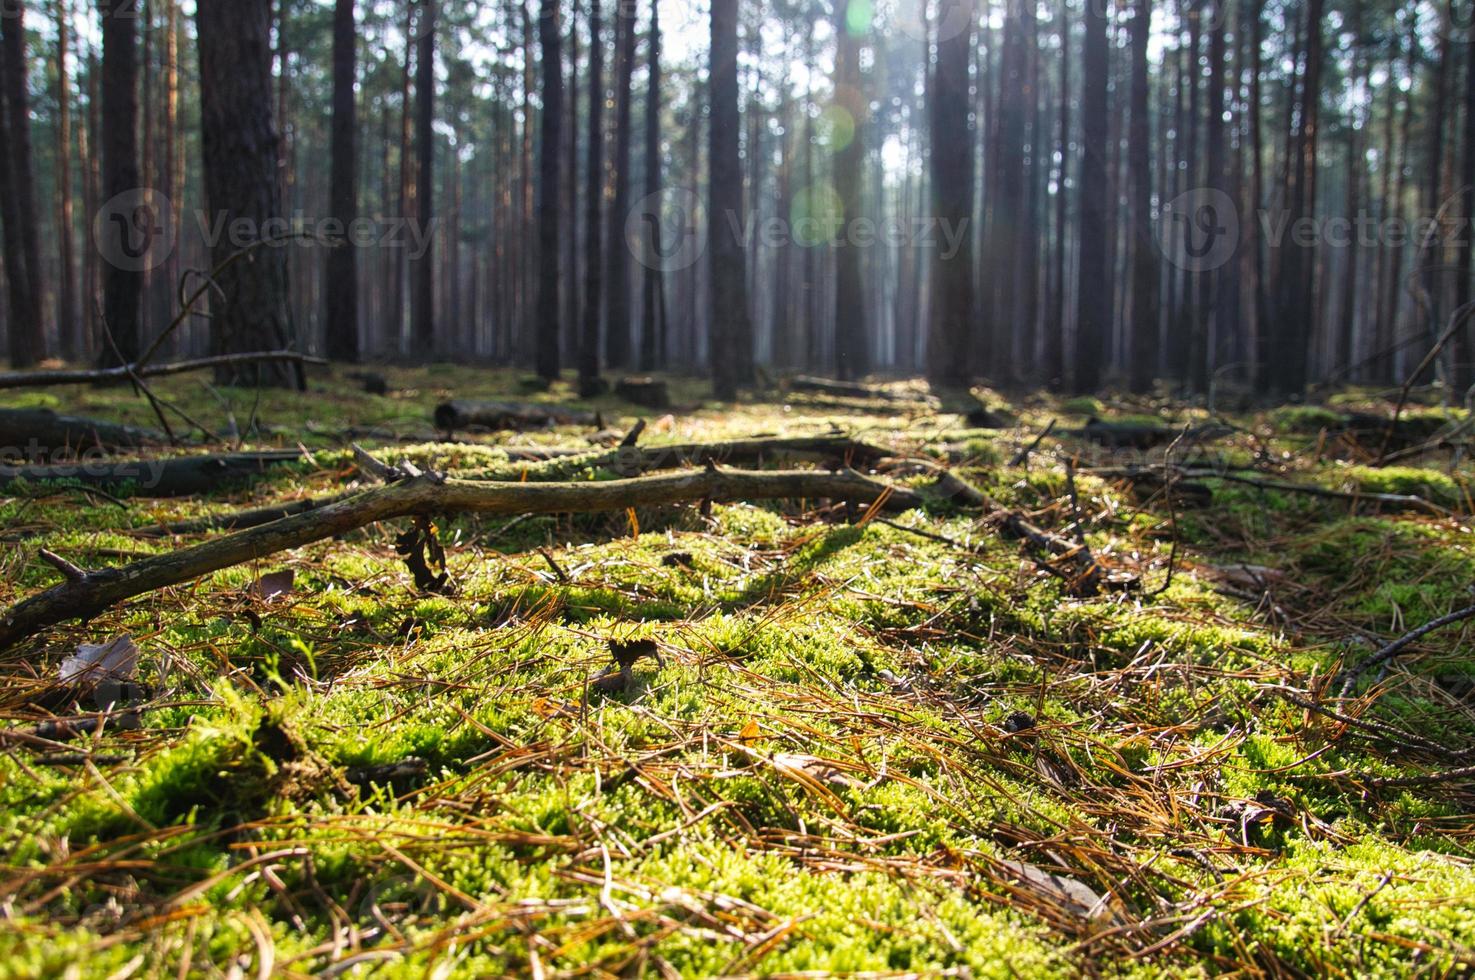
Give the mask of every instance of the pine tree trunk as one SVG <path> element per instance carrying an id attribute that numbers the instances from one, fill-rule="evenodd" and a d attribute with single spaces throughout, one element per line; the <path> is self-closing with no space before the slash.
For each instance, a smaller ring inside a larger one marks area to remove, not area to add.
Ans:
<path id="1" fill-rule="evenodd" d="M 1073 389 L 1080 393 L 1091 393 L 1100 386 L 1102 356 L 1111 314 L 1107 243 L 1108 228 L 1107 145 L 1108 104 L 1107 25 L 1104 9 L 1093 3 L 1086 4 L 1083 50 L 1082 107 L 1083 130 L 1081 176 L 1079 184 L 1080 224 L 1077 270 L 1079 305 Z"/>
<path id="2" fill-rule="evenodd" d="M 861 166 L 864 159 L 866 126 L 869 108 L 860 71 L 859 25 L 850 23 L 853 0 L 836 0 L 835 15 L 837 38 L 836 81 L 837 104 L 848 112 L 853 123 L 853 134 L 847 144 L 837 149 L 833 164 L 836 189 L 846 229 L 851 227 L 865 214 L 861 183 Z M 866 319 L 866 300 L 861 267 L 862 249 L 842 231 L 840 245 L 836 251 L 835 306 L 835 345 L 837 378 L 848 380 L 862 378 L 871 371 L 871 358 Z"/>
<path id="3" fill-rule="evenodd" d="M 355 93 L 357 36 L 354 0 L 336 0 L 333 25 L 333 73 L 331 143 L 331 213 L 347 234 L 358 217 L 357 117 Z M 325 281 L 325 348 L 329 359 L 353 363 L 359 360 L 357 247 L 346 242 L 327 251 Z"/>
<path id="4" fill-rule="evenodd" d="M 22 0 L 10 0 L 0 23 L 0 97 L 3 101 L 3 131 L 6 166 L 0 180 L 0 204 L 3 208 L 6 268 L 10 299 L 9 347 L 12 365 L 19 368 L 31 367 L 45 356 L 44 309 L 28 90 L 28 63 L 25 45 L 25 5 Z"/>
<path id="5" fill-rule="evenodd" d="M 542 63 L 542 117 L 537 214 L 538 232 L 538 289 L 536 327 L 536 367 L 538 375 L 551 381 L 560 375 L 560 276 L 561 252 L 559 207 L 564 104 L 559 7 L 557 0 L 541 0 L 539 28 Z"/>
<path id="6" fill-rule="evenodd" d="M 927 351 L 928 378 L 936 385 L 965 388 L 970 378 L 971 350 L 974 337 L 975 298 L 973 236 L 975 171 L 973 154 L 974 132 L 970 124 L 970 62 L 977 14 L 972 0 L 962 0 L 939 26 L 936 65 L 928 88 L 931 182 L 931 207 L 937 218 L 961 232 L 956 253 L 937 252 L 934 263 L 934 288 Z M 950 18 L 964 18 L 963 23 L 953 23 Z"/>
<path id="7" fill-rule="evenodd" d="M 739 150 L 739 89 L 737 73 L 738 35 L 738 0 L 712 0 L 711 5 L 709 199 L 708 214 L 710 246 L 711 352 L 714 393 L 721 400 L 734 400 L 743 377 L 744 344 L 748 345 L 747 359 L 751 364 L 751 331 L 746 292 L 746 254 L 739 230 L 743 217 L 743 179 Z"/>
<path id="8" fill-rule="evenodd" d="M 412 257 L 412 333 L 420 356 L 430 356 L 437 351 L 438 332 L 435 320 L 435 255 L 433 246 L 435 217 L 434 186 L 435 51 L 437 26 L 437 0 L 419 0 L 421 8 L 418 24 L 415 91 L 415 142 L 417 154 L 416 183 L 416 219 L 425 243 L 423 254 Z"/>
<path id="9" fill-rule="evenodd" d="M 659 0 L 651 0 L 648 45 L 648 73 L 645 128 L 645 197 L 656 212 L 648 227 L 650 254 L 657 257 L 662 255 L 661 225 L 658 202 L 663 186 L 663 164 L 661 144 L 661 36 L 659 18 Z M 664 276 L 658 262 L 643 270 L 642 331 L 640 359 L 640 370 L 649 371 L 665 365 L 666 354 L 664 309 Z"/>
<path id="10" fill-rule="evenodd" d="M 286 247 L 255 244 L 277 240 L 287 226 L 282 214 L 278 180 L 278 135 L 272 120 L 270 0 L 198 0 L 197 9 L 204 188 L 212 228 L 223 231 L 212 249 L 211 263 L 218 268 L 243 247 L 253 248 L 250 261 L 235 261 L 214 276 L 219 289 L 211 304 L 211 352 L 217 354 L 292 348 L 296 340 L 290 311 Z M 222 371 L 216 377 L 222 383 L 304 387 L 300 366 L 284 364 Z"/>
<path id="11" fill-rule="evenodd" d="M 148 213 L 148 203 L 142 198 L 137 137 L 137 83 L 136 0 L 100 0 L 103 41 L 101 138 L 104 218 L 115 222 L 97 229 L 107 246 L 102 250 L 104 335 L 99 362 L 104 367 L 135 360 L 141 352 L 141 306 L 144 282 L 142 273 L 149 261 L 150 239 L 157 229 L 139 225 L 140 218 L 151 223 L 159 217 Z"/>
<path id="12" fill-rule="evenodd" d="M 71 159 L 72 134 L 70 66 L 69 61 L 71 4 L 68 0 L 55 0 L 54 10 L 57 33 L 55 60 L 57 110 L 54 153 L 57 193 L 57 240 L 59 277 L 57 285 L 57 332 L 61 357 L 75 362 L 82 348 L 82 333 L 76 298 L 76 266 L 74 254 L 74 206 Z"/>
<path id="13" fill-rule="evenodd" d="M 1152 0 L 1136 0 L 1135 13 L 1130 25 L 1131 65 L 1129 150 L 1131 179 L 1131 214 L 1129 226 L 1132 230 L 1131 307 L 1128 364 L 1130 387 L 1139 393 L 1150 390 L 1156 369 L 1158 311 L 1158 270 L 1152 232 L 1148 61 Z"/>
<path id="14" fill-rule="evenodd" d="M 604 105 L 602 16 L 600 0 L 591 0 L 589 25 L 590 41 L 588 80 L 587 152 L 585 297 L 579 351 L 579 379 L 581 393 L 587 396 L 594 393 L 600 385 L 601 363 L 600 337 L 603 257 L 601 248 L 604 151 L 603 112 Z"/>
<path id="15" fill-rule="evenodd" d="M 632 77 L 636 38 L 635 21 L 635 0 L 616 0 L 616 59 L 613 79 L 616 99 L 615 146 L 611 169 L 613 193 L 608 214 L 605 324 L 607 362 L 614 369 L 629 367 L 631 350 L 630 275 L 630 249 L 626 241 L 625 223 L 630 209 L 629 189 L 632 134 Z"/>

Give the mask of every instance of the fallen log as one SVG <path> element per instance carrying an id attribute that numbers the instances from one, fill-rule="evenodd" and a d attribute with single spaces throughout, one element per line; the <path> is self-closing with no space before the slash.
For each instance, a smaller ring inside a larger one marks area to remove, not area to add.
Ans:
<path id="1" fill-rule="evenodd" d="M 905 403 L 929 404 L 931 396 L 921 393 L 900 392 L 877 386 L 806 376 L 796 376 L 785 382 L 788 391 L 827 395 L 833 397 Z"/>
<path id="2" fill-rule="evenodd" d="M 663 380 L 646 377 L 628 377 L 620 379 L 616 384 L 614 391 L 616 397 L 635 405 L 656 410 L 664 410 L 670 408 L 671 400 L 667 383 Z"/>
<path id="3" fill-rule="evenodd" d="M 1187 429 L 1136 422 L 1111 422 L 1092 417 L 1083 428 L 1064 430 L 1064 434 L 1110 448 L 1144 450 L 1168 445 L 1182 437 L 1187 444 L 1207 442 L 1229 434 L 1232 430 L 1225 426 L 1210 424 Z"/>
<path id="4" fill-rule="evenodd" d="M 233 367 L 254 364 L 284 362 L 325 366 L 329 363 L 324 359 L 293 351 L 271 351 L 264 352 L 227 354 L 156 365 L 123 365 L 107 368 L 91 369 L 4 372 L 0 374 L 0 388 L 16 388 L 84 384 L 117 383 L 129 381 L 135 378 L 146 379 L 225 367 Z"/>
<path id="5" fill-rule="evenodd" d="M 326 506 L 117 568 L 94 571 L 76 569 L 63 583 L 25 600 L 0 615 L 0 650 L 66 620 L 89 618 L 120 602 L 226 568 L 391 519 L 457 513 L 510 515 L 618 511 L 640 506 L 785 498 L 831 498 L 869 504 L 886 494 L 888 508 L 907 509 L 921 505 L 923 498 L 917 491 L 865 477 L 854 472 L 786 471 L 760 472 L 728 471 L 710 467 L 702 471 L 622 480 L 578 483 L 514 483 L 447 480 L 435 474 L 423 474 L 360 493 Z"/>
<path id="6" fill-rule="evenodd" d="M 458 401 L 443 402 L 434 409 L 434 424 L 437 429 L 448 432 L 476 428 L 495 431 L 507 430 L 520 431 L 544 429 L 562 425 L 591 426 L 596 424 L 596 413 L 558 406 L 511 402 Z"/>
<path id="7" fill-rule="evenodd" d="M 164 445 L 169 441 L 162 432 L 82 417 L 61 415 L 49 409 L 0 409 L 0 458 L 20 458 L 37 461 L 59 456 L 68 457 L 91 450 L 135 449 L 150 445 Z"/>
<path id="8" fill-rule="evenodd" d="M 304 460 L 303 454 L 296 449 L 234 454 L 148 458 L 117 462 L 83 458 L 72 462 L 10 466 L 0 464 L 0 487 L 18 480 L 38 484 L 57 483 L 94 488 L 114 493 L 127 489 L 134 497 L 163 498 L 207 494 L 224 488 L 248 483 L 273 467 Z"/>
<path id="9" fill-rule="evenodd" d="M 812 437 L 767 437 L 711 443 L 692 443 L 644 447 L 620 445 L 604 453 L 588 457 L 567 457 L 571 464 L 611 470 L 622 475 L 631 476 L 655 470 L 691 466 L 704 466 L 714 463 L 759 466 L 776 459 L 802 457 L 840 463 L 848 467 L 867 467 L 893 455 L 882 448 L 842 436 L 816 436 Z"/>

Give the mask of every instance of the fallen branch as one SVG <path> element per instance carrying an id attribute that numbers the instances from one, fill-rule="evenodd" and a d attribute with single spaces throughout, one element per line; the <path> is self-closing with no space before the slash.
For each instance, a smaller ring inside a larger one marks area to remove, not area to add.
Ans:
<path id="1" fill-rule="evenodd" d="M 303 461 L 303 453 L 293 450 L 250 453 L 154 458 L 115 462 L 84 460 L 75 462 L 14 466 L 0 465 L 0 487 L 19 479 L 36 484 L 62 483 L 112 491 L 130 487 L 135 496 L 155 498 L 201 495 L 260 476 L 273 466 Z"/>
<path id="2" fill-rule="evenodd" d="M 119 602 L 224 569 L 394 518 L 452 513 L 517 514 L 582 513 L 701 501 L 725 502 L 781 498 L 832 498 L 868 503 L 889 492 L 889 506 L 904 510 L 922 504 L 919 493 L 849 472 L 785 471 L 763 472 L 725 471 L 712 467 L 702 471 L 633 479 L 582 483 L 521 483 L 454 481 L 428 473 L 354 495 L 336 503 L 119 568 L 91 571 L 25 600 L 0 616 L 0 650 L 63 621 L 89 618 Z"/>
<path id="3" fill-rule="evenodd" d="M 448 432 L 464 429 L 478 428 L 495 431 L 506 430 L 522 431 L 544 429 L 562 425 L 591 426 L 596 424 L 596 414 L 589 412 L 557 406 L 510 402 L 449 401 L 438 405 L 434 411 L 434 424 L 437 429 Z"/>
<path id="4" fill-rule="evenodd" d="M 1342 684 L 1341 695 L 1345 698 L 1359 679 L 1368 671 L 1393 659 L 1409 646 L 1431 633 L 1443 628 L 1475 617 L 1475 606 L 1469 606 L 1441 617 L 1403 635 L 1374 654 L 1347 675 Z"/>
<path id="5" fill-rule="evenodd" d="M 786 386 L 789 391 L 827 395 L 835 397 L 913 404 L 929 404 L 930 396 L 924 393 L 900 392 L 881 387 L 851 382 L 846 382 L 809 376 L 796 376 L 787 381 Z"/>
<path id="6" fill-rule="evenodd" d="M 134 449 L 149 445 L 164 445 L 168 440 L 164 433 L 85 417 L 61 415 L 47 409 L 0 409 L 0 453 L 34 459 L 94 450 Z"/>
<path id="7" fill-rule="evenodd" d="M 1299 494 L 1355 502 L 1383 503 L 1393 506 L 1418 508 L 1443 517 L 1454 516 L 1452 511 L 1424 498 L 1415 495 L 1339 490 L 1313 485 L 1260 479 L 1218 470 L 1175 469 L 1175 487 L 1178 480 L 1219 480 L 1264 490 Z M 1120 468 L 1095 468 L 1081 472 L 1107 479 L 1119 479 L 1131 481 L 1148 480 L 1159 482 L 1163 480 L 1163 471 L 1151 471 L 1138 467 Z"/>
<path id="8" fill-rule="evenodd" d="M 0 372 L 0 388 L 19 388 L 118 382 L 167 376 L 222 367 L 231 367 L 258 363 L 287 362 L 326 366 L 326 360 L 295 351 L 272 351 L 222 355 L 149 366 L 133 364 L 96 369 Z"/>

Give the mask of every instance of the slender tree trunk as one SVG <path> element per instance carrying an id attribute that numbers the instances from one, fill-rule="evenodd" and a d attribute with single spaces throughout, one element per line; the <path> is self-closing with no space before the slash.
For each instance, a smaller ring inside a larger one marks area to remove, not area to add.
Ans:
<path id="1" fill-rule="evenodd" d="M 1461 154 L 1461 213 L 1467 218 L 1458 249 L 1457 266 L 1456 309 L 1464 306 L 1471 301 L 1472 277 L 1475 273 L 1475 254 L 1471 239 L 1475 232 L 1475 22 L 1471 22 L 1466 44 L 1467 52 L 1464 97 L 1464 127 Z M 1462 394 L 1475 380 L 1475 364 L 1471 363 L 1472 354 L 1471 329 L 1468 323 L 1454 337 L 1454 374 L 1452 379 L 1456 395 Z"/>
<path id="2" fill-rule="evenodd" d="M 100 362 L 105 367 L 136 359 L 141 352 L 140 306 L 144 287 L 143 271 L 148 267 L 158 218 L 141 186 L 137 137 L 137 85 L 136 0 L 100 0 L 103 39 L 102 92 L 102 162 L 104 202 L 96 231 L 104 264 L 103 336 L 112 338 L 101 345 Z"/>
<path id="3" fill-rule="evenodd" d="M 57 236 L 59 276 L 57 286 L 57 331 L 61 356 L 67 361 L 75 361 L 82 348 L 82 334 L 76 299 L 76 265 L 74 255 L 74 205 L 71 160 L 72 135 L 70 65 L 69 59 L 71 0 L 56 0 L 54 7 L 57 36 L 55 52 L 57 118 L 55 148 L 55 159 L 57 194 Z"/>
<path id="4" fill-rule="evenodd" d="M 206 204 L 212 221 L 228 231 L 213 248 L 212 265 L 218 267 L 244 247 L 270 240 L 285 227 L 276 172 L 278 167 L 278 135 L 272 119 L 270 0 L 197 0 L 202 138 Z M 255 247 L 250 260 L 233 262 L 214 277 L 219 289 L 211 306 L 211 350 L 217 354 L 291 348 L 296 340 L 290 309 L 286 248 Z M 304 386 L 300 367 L 286 364 L 220 372 L 217 380 L 227 384 L 253 383 Z"/>
<path id="5" fill-rule="evenodd" d="M 336 0 L 333 27 L 333 75 L 331 139 L 331 209 L 333 217 L 347 231 L 358 218 L 357 116 L 355 95 L 357 35 L 354 0 Z M 326 304 L 324 324 L 326 352 L 332 360 L 355 362 L 359 359 L 357 247 L 346 241 L 342 245 L 328 250 L 325 277 Z"/>
<path id="6" fill-rule="evenodd" d="M 1131 304 L 1128 363 L 1130 387 L 1136 392 L 1150 391 L 1156 368 L 1158 311 L 1158 270 L 1152 235 L 1148 52 L 1151 30 L 1152 0 L 1136 0 L 1135 13 L 1130 25 L 1131 65 L 1129 151 L 1131 179 L 1130 227 L 1132 231 Z"/>
<path id="7" fill-rule="evenodd" d="M 536 328 L 536 368 L 539 376 L 552 381 L 560 375 L 560 271 L 561 251 L 559 209 L 563 115 L 564 107 L 559 6 L 557 0 L 541 0 L 539 27 L 542 58 L 542 126 L 539 163 L 538 210 L 538 290 Z"/>
<path id="8" fill-rule="evenodd" d="M 659 18 L 659 0 L 651 0 L 648 45 L 648 73 L 645 128 L 645 193 L 648 207 L 655 211 L 648 227 L 650 255 L 659 259 L 663 254 L 659 200 L 663 185 L 663 164 L 661 142 L 661 36 Z M 640 369 L 648 371 L 664 365 L 666 356 L 664 309 L 664 277 L 660 262 L 656 260 L 643 270 L 642 333 Z"/>
<path id="9" fill-rule="evenodd" d="M 1285 396 L 1301 394 L 1307 382 L 1313 306 L 1313 257 L 1311 245 L 1293 241 L 1282 247 L 1278 273 L 1279 321 L 1271 326 L 1269 373 L 1273 392 Z M 1308 0 L 1305 27 L 1305 68 L 1297 102 L 1299 124 L 1291 135 L 1287 172 L 1289 180 L 1287 218 L 1289 228 L 1314 213 L 1316 169 L 1324 0 Z"/>
<path id="10" fill-rule="evenodd" d="M 738 0 L 711 0 L 710 91 L 711 106 L 708 221 L 710 242 L 711 352 L 714 393 L 721 400 L 734 400 L 743 377 L 744 344 L 748 344 L 747 359 L 751 363 L 751 331 L 746 292 L 746 253 L 738 230 L 744 217 L 741 161 L 739 151 L 739 90 L 737 72 L 738 36 Z"/>
<path id="11" fill-rule="evenodd" d="M 837 104 L 848 112 L 853 123 L 853 134 L 849 142 L 837 150 L 834 161 L 835 185 L 847 229 L 866 215 L 861 186 L 861 168 L 864 158 L 869 105 L 860 71 L 860 37 L 870 25 L 852 22 L 852 11 L 870 8 L 848 0 L 835 0 L 835 27 L 837 35 L 836 82 Z M 861 248 L 842 231 L 840 244 L 836 252 L 835 305 L 835 347 L 837 376 L 844 380 L 862 377 L 871 371 L 871 357 L 866 318 L 866 300 L 861 268 Z"/>
<path id="12" fill-rule="evenodd" d="M 945 20 L 939 24 L 936 65 L 928 89 L 932 209 L 940 221 L 948 221 L 959 234 L 956 254 L 938 253 L 934 263 L 935 275 L 927 359 L 929 380 L 944 387 L 965 387 L 970 379 L 971 349 L 974 339 L 975 296 L 973 238 L 975 170 L 973 153 L 975 132 L 970 124 L 970 57 L 973 46 L 976 12 L 973 0 L 963 0 L 952 9 L 949 18 L 964 18 L 961 23 Z"/>
<path id="13" fill-rule="evenodd" d="M 1108 106 L 1107 23 L 1104 8 L 1094 3 L 1086 3 L 1083 55 L 1082 102 L 1083 135 L 1079 206 L 1081 214 L 1076 276 L 1079 299 L 1073 387 L 1078 393 L 1094 392 L 1101 384 L 1101 360 L 1111 315 L 1107 241 L 1108 230 L 1107 143 Z"/>
<path id="14" fill-rule="evenodd" d="M 438 334 L 435 318 L 435 256 L 433 247 L 435 219 L 434 195 L 435 119 L 435 57 L 438 0 L 419 0 L 421 10 L 418 24 L 415 91 L 415 142 L 417 153 L 416 182 L 417 221 L 424 244 L 424 253 L 413 257 L 412 333 L 418 352 L 427 357 L 437 351 Z"/>
<path id="15" fill-rule="evenodd" d="M 0 23 L 0 85 L 3 89 L 5 150 L 8 155 L 8 177 L 4 179 L 4 214 L 7 278 L 11 294 L 10 357 L 14 367 L 31 367 L 45 356 L 44 303 L 39 244 L 39 222 L 35 193 L 28 86 L 28 64 L 25 42 L 25 5 L 23 0 L 10 0 Z"/>
<path id="16" fill-rule="evenodd" d="M 590 0 L 589 30 L 590 34 L 587 153 L 585 294 L 579 356 L 579 377 L 581 394 L 588 398 L 602 390 L 601 371 L 600 327 L 602 312 L 602 284 L 603 254 L 601 249 L 604 152 L 603 109 L 606 96 L 603 78 L 603 50 L 601 0 Z"/>
<path id="17" fill-rule="evenodd" d="M 606 288 L 605 332 L 607 362 L 613 369 L 626 368 L 631 364 L 630 249 L 626 241 L 625 225 L 630 209 L 630 169 L 632 134 L 632 75 L 636 45 L 635 0 L 616 0 L 616 59 L 613 79 L 616 99 L 615 144 L 610 177 L 613 184 L 611 207 L 607 215 Z"/>
<path id="18" fill-rule="evenodd" d="M 1044 383 L 1051 388 L 1059 388 L 1065 376 L 1064 359 L 1064 340 L 1068 307 L 1067 256 L 1068 226 L 1068 198 L 1067 189 L 1070 136 L 1070 105 L 1071 97 L 1070 64 L 1071 57 L 1069 12 L 1066 0 L 1060 0 L 1058 11 L 1060 48 L 1060 81 L 1058 137 L 1056 143 L 1060 161 L 1057 171 L 1055 198 L 1053 274 L 1054 286 L 1044 331 L 1041 368 Z"/>

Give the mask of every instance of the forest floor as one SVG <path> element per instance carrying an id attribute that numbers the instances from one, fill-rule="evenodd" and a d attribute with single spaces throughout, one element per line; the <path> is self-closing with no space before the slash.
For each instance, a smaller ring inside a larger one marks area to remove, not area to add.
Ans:
<path id="1" fill-rule="evenodd" d="M 1091 415 L 1180 429 L 1208 414 L 1173 402 L 1022 399 L 1007 405 L 1014 425 L 989 430 L 922 403 L 769 396 L 735 406 L 700 405 L 701 384 L 675 379 L 673 414 L 601 402 L 615 437 L 644 416 L 641 446 L 840 431 L 893 452 L 878 477 L 911 486 L 932 479 L 916 457 L 949 466 L 990 498 L 985 508 L 945 499 L 903 513 L 793 501 L 531 517 L 439 518 L 448 586 L 419 592 L 390 525 L 373 526 L 141 597 L 0 652 L 0 976 L 944 975 L 1446 975 L 1475 969 L 1475 664 L 1464 623 L 1432 633 L 1343 691 L 1338 678 L 1399 635 L 1475 601 L 1470 466 L 1439 449 L 1379 468 L 1379 438 L 1338 433 L 1342 411 L 1392 412 L 1376 393 L 1347 393 L 1329 407 L 1228 414 L 1227 428 L 1125 453 L 1071 434 Z M 365 486 L 343 434 L 351 426 L 378 457 L 466 477 L 610 479 L 575 462 L 515 465 L 495 443 L 592 448 L 589 426 L 439 443 L 428 419 L 440 398 L 569 399 L 567 388 L 528 396 L 511 372 L 386 369 L 391 395 L 366 395 L 340 370 L 303 395 L 210 389 L 192 377 L 153 386 L 217 432 L 263 424 L 247 447 L 307 447 L 311 458 L 202 498 L 160 500 L 20 482 L 0 493 L 0 607 L 60 582 L 39 548 L 97 570 L 176 550 L 221 532 L 161 536 L 158 525 Z M 63 657 L 125 633 L 139 648 L 137 676 L 72 703 L 56 694 Z M 145 402 L 123 387 L 0 392 L 0 403 L 157 425 Z M 1002 511 L 1088 546 L 1103 573 L 1091 595 L 1072 556 L 1038 557 L 1003 532 Z M 655 641 L 628 685 L 609 683 L 610 645 Z M 107 709 L 111 724 L 88 734 L 45 719 Z M 1431 431 L 1463 414 L 1413 406 Z M 1334 490 L 1324 497 L 1242 480 Z M 1056 431 L 1018 460 L 1052 418 Z M 1366 493 L 1417 496 L 1401 506 Z"/>

